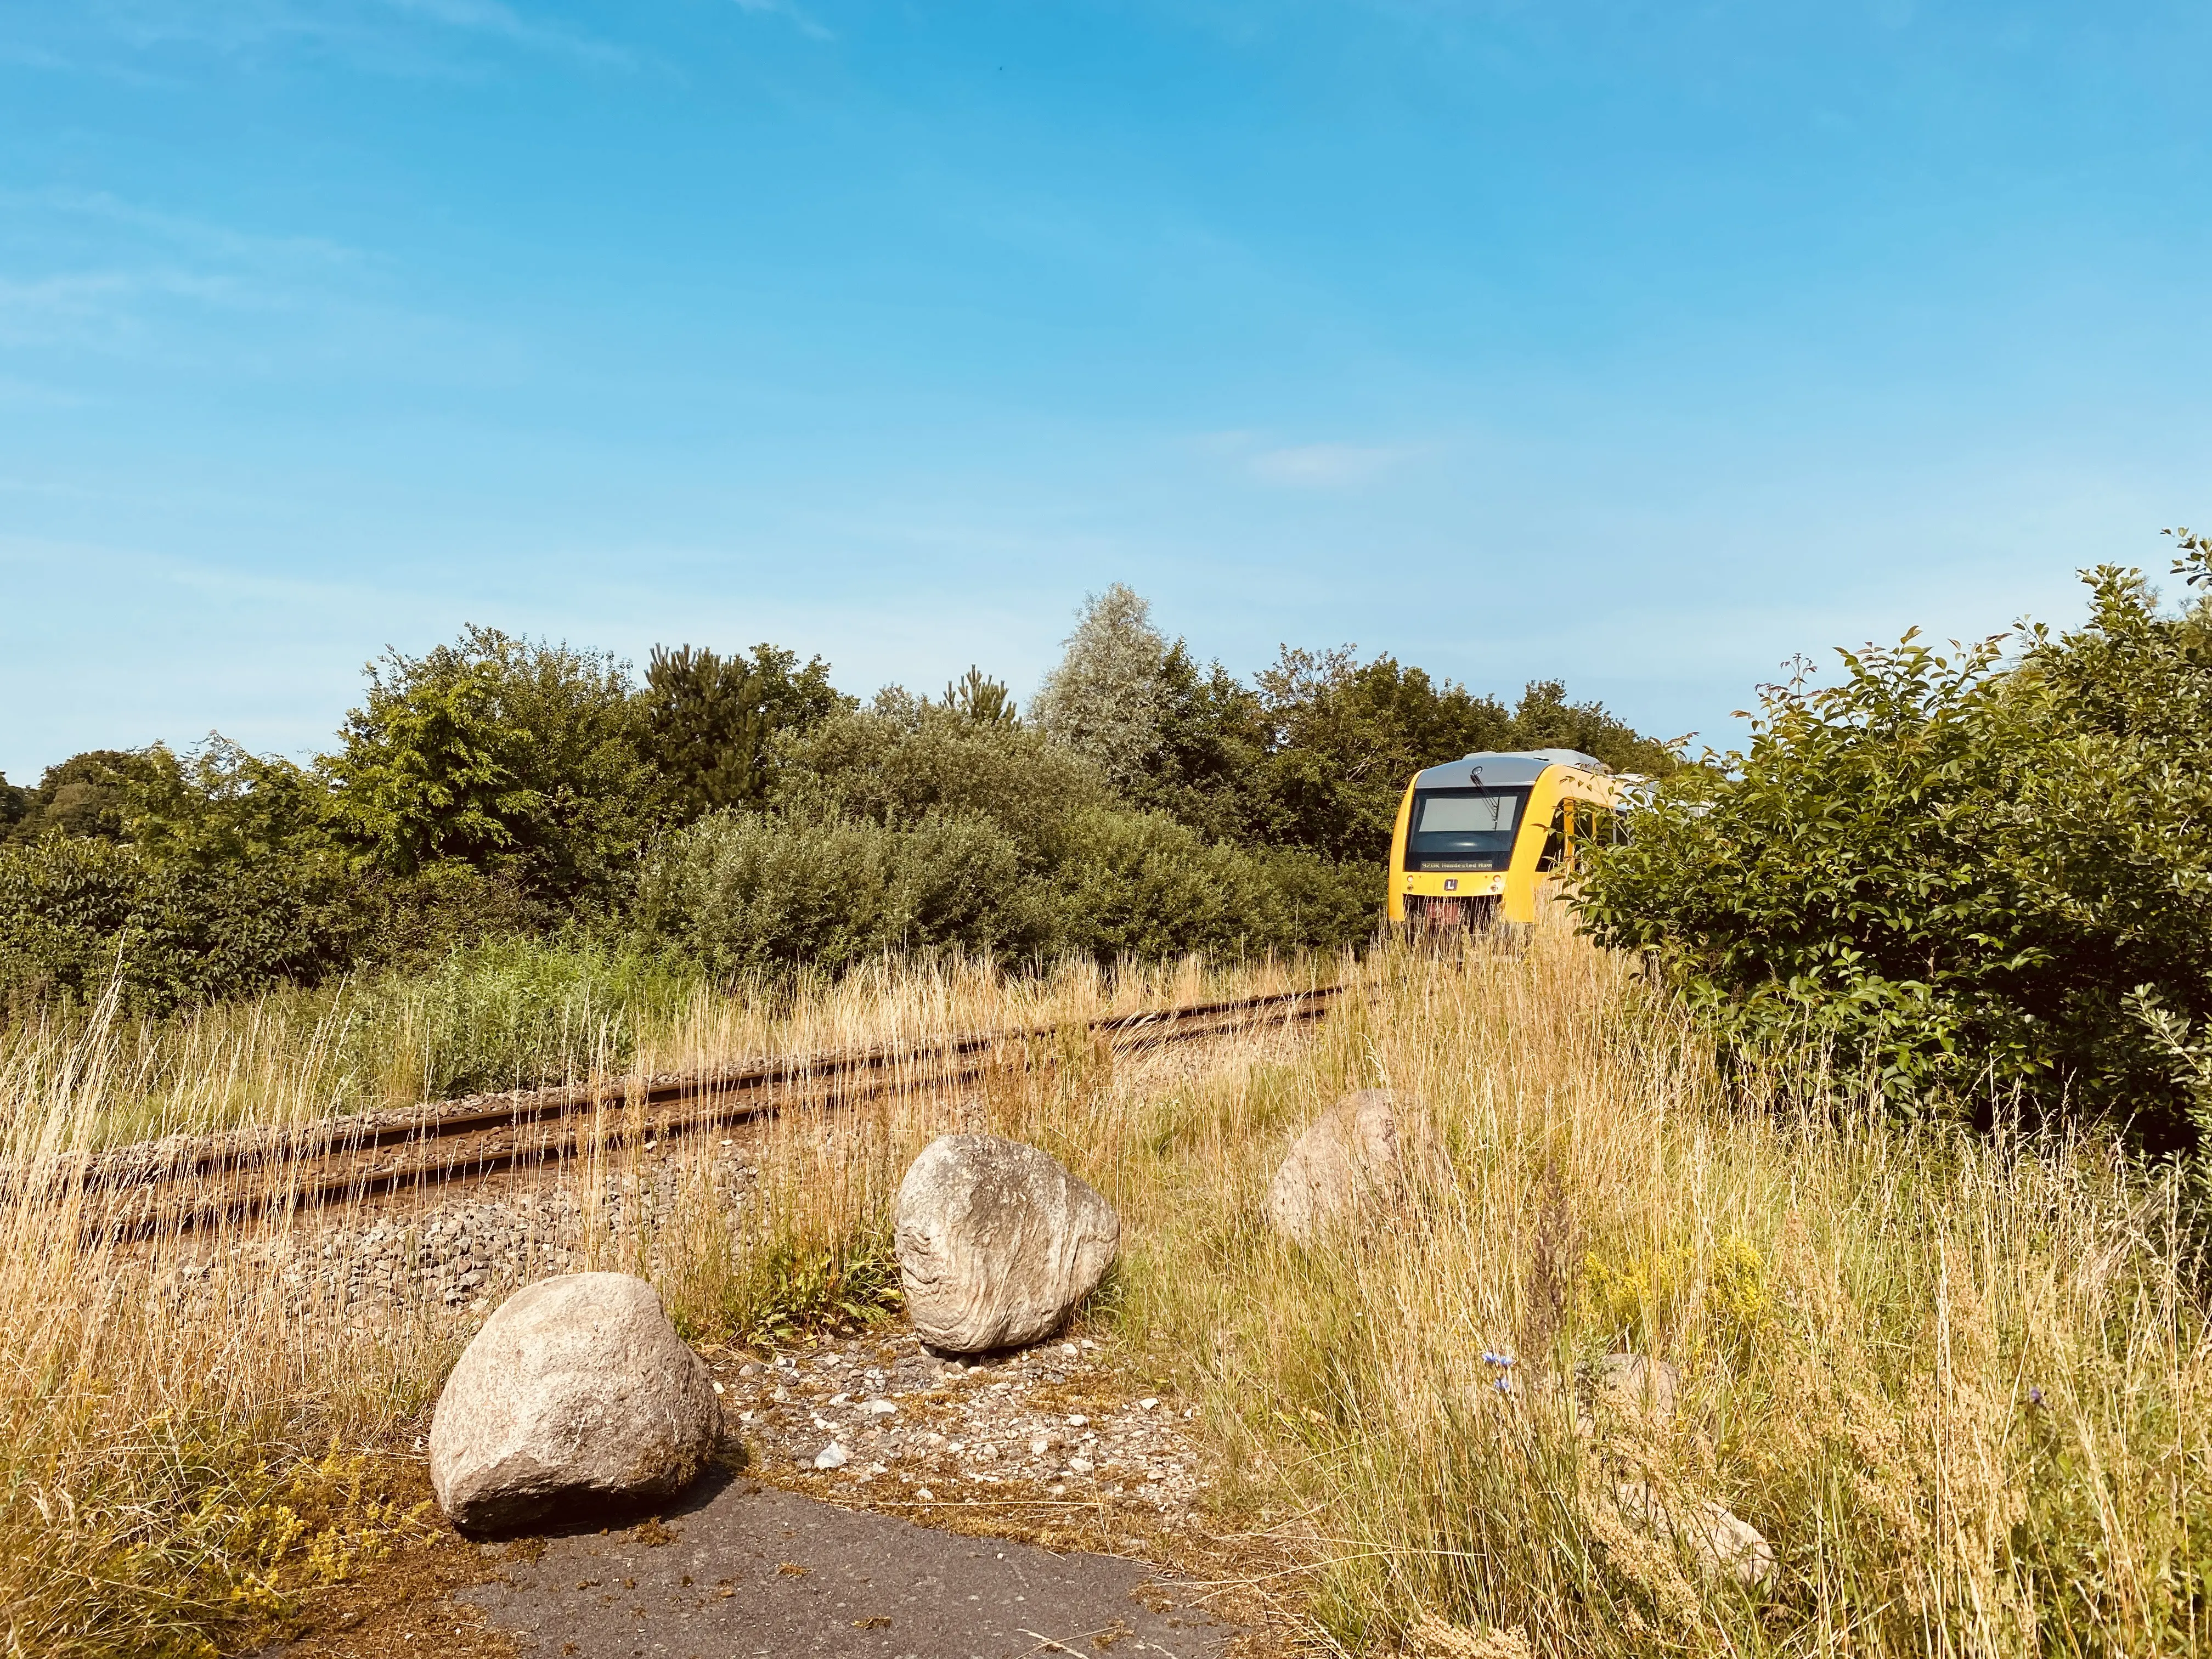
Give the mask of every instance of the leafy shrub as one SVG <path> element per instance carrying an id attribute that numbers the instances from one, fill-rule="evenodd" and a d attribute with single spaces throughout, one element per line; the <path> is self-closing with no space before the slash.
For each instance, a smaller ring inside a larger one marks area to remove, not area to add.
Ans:
<path id="1" fill-rule="evenodd" d="M 159 1012 L 225 995 L 247 994 L 285 981 L 317 979 L 343 961 L 348 950 L 345 921 L 328 883 L 313 869 L 228 863 L 208 869 L 153 864 L 128 845 L 56 836 L 30 845 L 0 848 L 0 983 L 14 994 L 88 1004 L 114 979 L 134 1010 Z"/>
<path id="2" fill-rule="evenodd" d="M 933 812 L 905 830 L 861 819 L 795 814 L 721 813 L 671 836 L 647 861 L 639 891 L 638 923 L 648 936 L 679 946 L 721 975 L 811 963 L 835 971 L 894 947 L 1024 948 L 1036 941 L 1018 848 L 988 820 L 974 814 Z"/>
<path id="3" fill-rule="evenodd" d="M 1048 851 L 1057 936 L 1064 947 L 1108 960 L 1122 955 L 1150 959 L 1191 951 L 1224 954 L 1332 945 L 1358 938 L 1371 926 L 1378 884 L 1371 870 L 1334 866 L 1312 854 L 1290 849 L 1261 853 L 1209 842 L 1165 814 L 1094 810 L 1073 817 L 1055 833 Z"/>
<path id="4" fill-rule="evenodd" d="M 885 825 L 916 823 L 932 812 L 980 815 L 1024 845 L 1030 845 L 1044 826 L 1071 812 L 1113 800 L 1096 766 L 1036 732 L 1000 719 L 981 720 L 896 693 L 879 697 L 874 708 L 842 712 L 782 741 L 777 805 L 788 812 L 866 819 Z"/>
<path id="5" fill-rule="evenodd" d="M 670 837 L 646 863 L 636 918 L 646 936 L 691 954 L 720 975 L 814 963 L 834 972 L 890 949 L 989 951 L 1014 955 L 1077 951 L 1105 959 L 1334 945 L 1365 933 L 1374 909 L 1373 873 L 1295 852 L 1255 853 L 1211 844 L 1166 816 L 1090 808 L 1051 825 L 1029 851 L 981 813 L 933 810 L 908 825 L 799 814 L 717 814 Z"/>
<path id="6" fill-rule="evenodd" d="M 2188 1144 L 2205 1104 L 2193 1092 L 2212 1010 L 2212 605 L 2165 617 L 2137 573 L 2106 567 L 2084 575 L 2094 595 L 2089 625 L 2064 635 L 2034 628 L 2009 665 L 1993 640 L 1947 656 L 1916 641 L 1844 656 L 1839 684 L 1769 688 L 1747 750 L 1675 775 L 1633 819 L 1632 841 L 1597 857 L 1582 897 L 1587 925 L 1602 943 L 1655 949 L 1737 1052 L 1822 1047 L 1868 1070 L 1893 1101 L 1948 1102 L 1986 1113 L 1992 1093 L 2016 1090 L 2043 1107 L 2123 1115 L 2149 1146 Z M 2179 570 L 2194 583 L 2212 582 L 2212 553 L 2187 532 Z"/>

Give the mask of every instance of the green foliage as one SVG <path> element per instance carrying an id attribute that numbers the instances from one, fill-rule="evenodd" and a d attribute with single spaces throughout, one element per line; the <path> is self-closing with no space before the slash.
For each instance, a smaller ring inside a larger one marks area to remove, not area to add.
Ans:
<path id="1" fill-rule="evenodd" d="M 1032 703 L 1032 718 L 1055 742 L 1087 760 L 1112 787 L 1127 791 L 1136 784 L 1158 744 L 1161 672 L 1168 647 L 1150 620 L 1150 604 L 1123 584 L 1115 583 L 1102 593 L 1088 596 L 1077 627 L 1066 641 L 1061 660 L 1047 676 Z"/>
<path id="2" fill-rule="evenodd" d="M 890 950 L 957 949 L 1019 957 L 1073 951 L 1109 960 L 1126 955 L 1154 958 L 1192 950 L 1222 954 L 1334 945 L 1362 937 L 1371 924 L 1377 884 L 1372 871 L 1342 869 L 1297 850 L 1257 852 L 1211 843 L 1166 816 L 1094 807 L 1049 819 L 1035 840 L 1018 840 L 991 817 L 971 809 L 930 807 L 918 819 L 883 821 L 796 812 L 716 815 L 668 838 L 647 862 L 636 915 L 645 936 L 691 954 L 721 975 L 811 963 L 836 971 Z"/>
<path id="3" fill-rule="evenodd" d="M 684 822 L 727 807 L 759 805 L 766 799 L 775 779 L 772 740 L 780 731 L 804 731 L 836 710 L 843 702 L 828 682 L 828 665 L 817 656 L 800 670 L 795 653 L 763 642 L 749 658 L 741 651 L 724 658 L 710 649 L 653 647 L 642 696 L 645 727 L 642 744 L 659 775 L 659 799 Z"/>
<path id="4" fill-rule="evenodd" d="M 82 752 L 46 769 L 36 789 L 21 789 L 0 783 L 0 826 L 9 842 L 27 842 L 51 835 L 118 840 L 125 837 L 129 794 L 133 786 L 146 781 L 156 763 L 149 757 L 154 752 L 99 750 Z"/>
<path id="5" fill-rule="evenodd" d="M 843 710 L 779 744 L 781 775 L 775 802 L 782 810 L 817 817 L 841 816 L 888 825 L 916 823 L 932 812 L 969 813 L 987 818 L 1006 834 L 1030 844 L 1051 819 L 1113 799 L 1094 766 L 1034 729 L 1003 722 L 977 720 L 900 693 L 888 693 L 867 710 Z"/>
<path id="6" fill-rule="evenodd" d="M 328 787 L 319 776 L 281 757 L 255 756 L 216 732 L 200 750 L 181 759 L 160 744 L 131 757 L 137 765 L 124 788 L 120 819 L 132 843 L 152 862 L 210 870 L 231 865 L 280 861 L 298 866 L 337 861 L 338 849 L 331 838 L 332 805 Z"/>
<path id="7" fill-rule="evenodd" d="M 334 787 L 333 814 L 340 832 L 373 866 L 403 878 L 447 862 L 514 880 L 526 890 L 572 902 L 616 890 L 638 842 L 651 771 L 638 750 L 635 713 L 625 671 L 610 657 L 516 639 L 495 629 L 471 626 L 460 641 L 411 659 L 394 651 L 367 669 L 370 686 L 363 706 L 350 712 L 341 732 L 344 747 L 322 763 Z"/>
<path id="8" fill-rule="evenodd" d="M 332 892 L 316 872 L 283 865 L 226 864 L 203 869 L 152 863 L 135 848 L 94 837 L 71 839 L 54 835 L 31 845 L 0 848 L 0 982 L 15 996 L 88 1005 L 115 979 L 131 1009 L 159 1012 L 219 996 L 249 994 L 286 981 L 318 978 L 343 959 L 348 948 L 344 918 L 332 908 Z"/>
<path id="9" fill-rule="evenodd" d="M 1256 793 L 1274 738 L 1261 696 L 1215 662 L 1202 671 L 1180 640 L 1165 655 L 1160 665 L 1155 746 L 1127 794 L 1136 805 L 1168 812 L 1212 841 L 1249 841 L 1258 837 L 1272 817 Z"/>
<path id="10" fill-rule="evenodd" d="M 9 839 L 15 827 L 41 805 L 35 791 L 9 783 L 3 772 L 0 772 L 0 842 Z"/>
<path id="11" fill-rule="evenodd" d="M 850 1233 L 827 1243 L 787 1232 L 777 1235 L 744 1254 L 738 1269 L 723 1280 L 707 1310 L 678 1316 L 678 1327 L 688 1341 L 712 1336 L 760 1347 L 782 1344 L 825 1327 L 871 1325 L 894 1314 L 902 1306 L 902 1294 L 890 1229 L 881 1224 Z"/>
<path id="12" fill-rule="evenodd" d="M 1634 819 L 1632 842 L 1598 856 L 1583 894 L 1586 924 L 1603 943 L 1660 950 L 1686 989 L 1741 1051 L 1824 1045 L 1869 1070 L 1897 1100 L 1947 1100 L 1985 1111 L 1991 1090 L 2019 1090 L 2041 1104 L 2120 1115 L 2152 1146 L 2191 1141 L 2194 1067 L 2212 1012 L 2212 609 L 2201 600 L 2177 617 L 2162 615 L 2138 573 L 2106 567 L 2085 574 L 2094 597 L 2088 625 L 2063 635 L 2033 628 L 2010 666 L 1994 640 L 1944 654 L 1917 641 L 1842 655 L 1841 683 L 1768 688 L 1747 750 L 1677 775 Z M 2197 584 L 2212 580 L 2212 556 L 2187 533 L 2180 570 Z"/>
<path id="13" fill-rule="evenodd" d="M 1371 926 L 1382 885 L 1375 870 L 1339 867 L 1299 850 L 1258 851 L 1207 842 L 1186 825 L 1164 815 L 1094 809 L 1068 819 L 1054 836 L 1047 865 L 1059 947 L 1109 960 L 1126 955 L 1151 960 L 1188 951 L 1227 955 L 1337 945 L 1363 938 Z"/>
<path id="14" fill-rule="evenodd" d="M 699 985 L 696 973 L 661 956 L 584 938 L 549 940 L 506 937 L 456 949 L 425 972 L 381 975 L 354 992 L 341 1042 L 363 1073 L 374 1075 L 394 1050 L 412 1053 L 422 1067 L 421 1090 L 429 1099 L 580 1079 L 596 1070 L 620 1069 L 634 1052 L 640 1021 L 674 1013 Z"/>
<path id="15" fill-rule="evenodd" d="M 973 664 L 959 682 L 948 682 L 941 706 L 969 723 L 995 726 L 1010 726 L 1018 723 L 1018 709 L 1006 684 L 985 675 Z"/>
<path id="16" fill-rule="evenodd" d="M 667 839 L 647 860 L 641 882 L 636 919 L 644 935 L 684 950 L 722 975 L 811 963 L 835 972 L 894 948 L 1024 951 L 1042 944 L 1044 936 L 1016 844 L 983 815 L 956 809 L 928 811 L 906 825 L 800 812 L 717 814 Z"/>

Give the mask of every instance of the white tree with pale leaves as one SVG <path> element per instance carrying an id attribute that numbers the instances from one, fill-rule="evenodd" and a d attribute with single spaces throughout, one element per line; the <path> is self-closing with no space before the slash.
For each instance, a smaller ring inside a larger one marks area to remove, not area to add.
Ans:
<path id="1" fill-rule="evenodd" d="M 1158 742 L 1166 641 L 1150 620 L 1150 603 L 1126 585 L 1115 582 L 1102 593 L 1088 595 L 1059 665 L 1047 675 L 1030 705 L 1030 718 L 1051 738 L 1092 761 L 1116 788 L 1127 788 L 1141 774 Z"/>

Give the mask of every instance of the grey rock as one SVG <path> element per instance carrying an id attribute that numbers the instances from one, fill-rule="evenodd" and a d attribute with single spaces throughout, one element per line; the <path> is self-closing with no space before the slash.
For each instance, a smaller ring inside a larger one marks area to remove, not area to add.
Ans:
<path id="1" fill-rule="evenodd" d="M 1120 1219 L 1104 1198 L 1039 1149 L 998 1137 L 962 1134 L 939 1137 L 913 1162 L 901 1183 L 896 1206 L 895 1249 L 909 1314 L 924 1341 L 944 1352 L 970 1353 L 1032 1343 L 1052 1333 L 1099 1283 L 1119 1249 Z"/>
<path id="2" fill-rule="evenodd" d="M 437 1501 L 456 1525 L 470 1531 L 512 1528 L 567 1509 L 672 1494 L 693 1480 L 719 1442 L 723 1421 L 709 1373 L 674 1333 L 656 1292 L 643 1279 L 615 1273 L 586 1273 L 541 1279 L 514 1295 L 490 1316 L 464 1352 L 439 1399 L 429 1436 L 430 1477 Z"/>
<path id="3" fill-rule="evenodd" d="M 1659 1430 L 1671 1426 L 1676 1415 L 1681 1384 L 1679 1369 L 1669 1361 L 1651 1359 L 1644 1355 L 1615 1353 L 1604 1356 L 1588 1370 L 1589 1391 L 1596 1404 Z M 1577 1428 L 1587 1436 L 1595 1427 L 1589 1413 L 1578 1413 Z"/>
<path id="4" fill-rule="evenodd" d="M 1330 1108 L 1293 1145 L 1271 1183 L 1266 1206 L 1268 1223 L 1292 1240 L 1306 1244 L 1372 1200 L 1402 1199 L 1416 1170 L 1425 1165 L 1431 1174 L 1440 1167 L 1440 1153 L 1433 1142 L 1418 1130 L 1409 1134 L 1401 1121 L 1391 1091 L 1363 1089 L 1347 1095 Z"/>
<path id="5" fill-rule="evenodd" d="M 1635 1482 L 1620 1486 L 1617 1495 L 1623 1513 L 1663 1542 L 1682 1547 L 1704 1570 L 1729 1578 L 1746 1589 L 1759 1587 L 1772 1575 L 1777 1559 L 1770 1542 L 1753 1527 L 1714 1500 L 1689 1498 L 1667 1501 L 1649 1484 Z"/>

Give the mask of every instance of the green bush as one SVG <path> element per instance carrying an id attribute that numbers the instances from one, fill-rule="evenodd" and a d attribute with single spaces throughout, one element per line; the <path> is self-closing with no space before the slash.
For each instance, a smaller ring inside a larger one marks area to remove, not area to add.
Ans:
<path id="1" fill-rule="evenodd" d="M 1372 927 L 1380 886 L 1376 871 L 1362 866 L 1340 866 L 1295 848 L 1259 852 L 1209 842 L 1166 814 L 1092 810 L 1073 817 L 1055 831 L 1048 849 L 1050 893 L 1060 945 L 1105 960 L 1125 955 L 1152 959 L 1190 951 L 1224 955 L 1330 946 L 1361 939 Z"/>
<path id="2" fill-rule="evenodd" d="M 98 839 L 51 836 L 30 845 L 0 848 L 0 984 L 13 996 L 88 1005 L 114 980 L 132 1011 L 157 1012 L 223 996 L 249 994 L 287 981 L 315 981 L 343 961 L 349 950 L 346 917 L 329 882 L 315 869 L 228 863 L 210 868 L 154 864 L 131 847 Z"/>
<path id="3" fill-rule="evenodd" d="M 988 820 L 975 814 L 932 812 L 906 829 L 841 816 L 726 812 L 709 817 L 668 838 L 647 861 L 640 886 L 636 920 L 647 936 L 681 948 L 722 975 L 811 963 L 834 972 L 895 947 L 1022 950 L 1038 943 L 1018 848 Z"/>
<path id="4" fill-rule="evenodd" d="M 1195 950 L 1219 954 L 1333 945 L 1364 936 L 1375 913 L 1375 872 L 1295 852 L 1255 853 L 1208 843 L 1167 816 L 1091 808 L 1053 823 L 1030 849 L 979 812 L 933 810 L 908 825 L 793 813 L 720 813 L 670 836 L 647 861 L 636 915 L 644 936 L 691 954 L 720 975 L 810 963 L 836 971 L 888 950 L 956 949 L 1018 957 L 1075 951 L 1109 960 L 1123 956 L 1154 958 Z"/>
<path id="5" fill-rule="evenodd" d="M 371 867 L 404 878 L 448 863 L 515 881 L 525 891 L 568 903 L 605 898 L 621 888 L 638 846 L 653 771 L 639 750 L 641 720 L 624 666 L 608 656 L 516 639 L 495 629 L 471 627 L 457 646 L 440 646 L 417 659 L 392 652 L 370 668 L 365 703 L 348 714 L 338 753 L 322 759 L 333 832 Z"/>
<path id="6" fill-rule="evenodd" d="M 1917 642 L 1844 656 L 1839 684 L 1770 690 L 1747 750 L 1675 775 L 1632 821 L 1632 840 L 1597 857 L 1582 896 L 1586 925 L 1602 943 L 1655 949 L 1737 1052 L 1824 1048 L 1869 1073 L 1893 1099 L 1990 1112 L 1995 1097 L 2016 1093 L 2043 1109 L 2097 1112 L 2124 1119 L 2146 1145 L 2176 1147 L 2197 1139 L 2212 985 L 2212 601 L 2164 616 L 2137 573 L 2106 567 L 2085 575 L 2094 593 L 2089 625 L 2063 635 L 2032 629 L 2009 665 L 1994 640 L 1946 656 Z M 2212 584 L 2212 553 L 2185 532 L 2180 573 Z"/>
<path id="7" fill-rule="evenodd" d="M 896 692 L 881 697 L 872 709 L 843 711 L 781 740 L 776 804 L 785 811 L 817 817 L 860 818 L 886 825 L 916 823 L 933 812 L 980 816 L 1026 847 L 1051 823 L 1072 812 L 1110 803 L 1113 797 L 1094 765 L 1036 732 L 999 719 L 977 719 Z"/>

